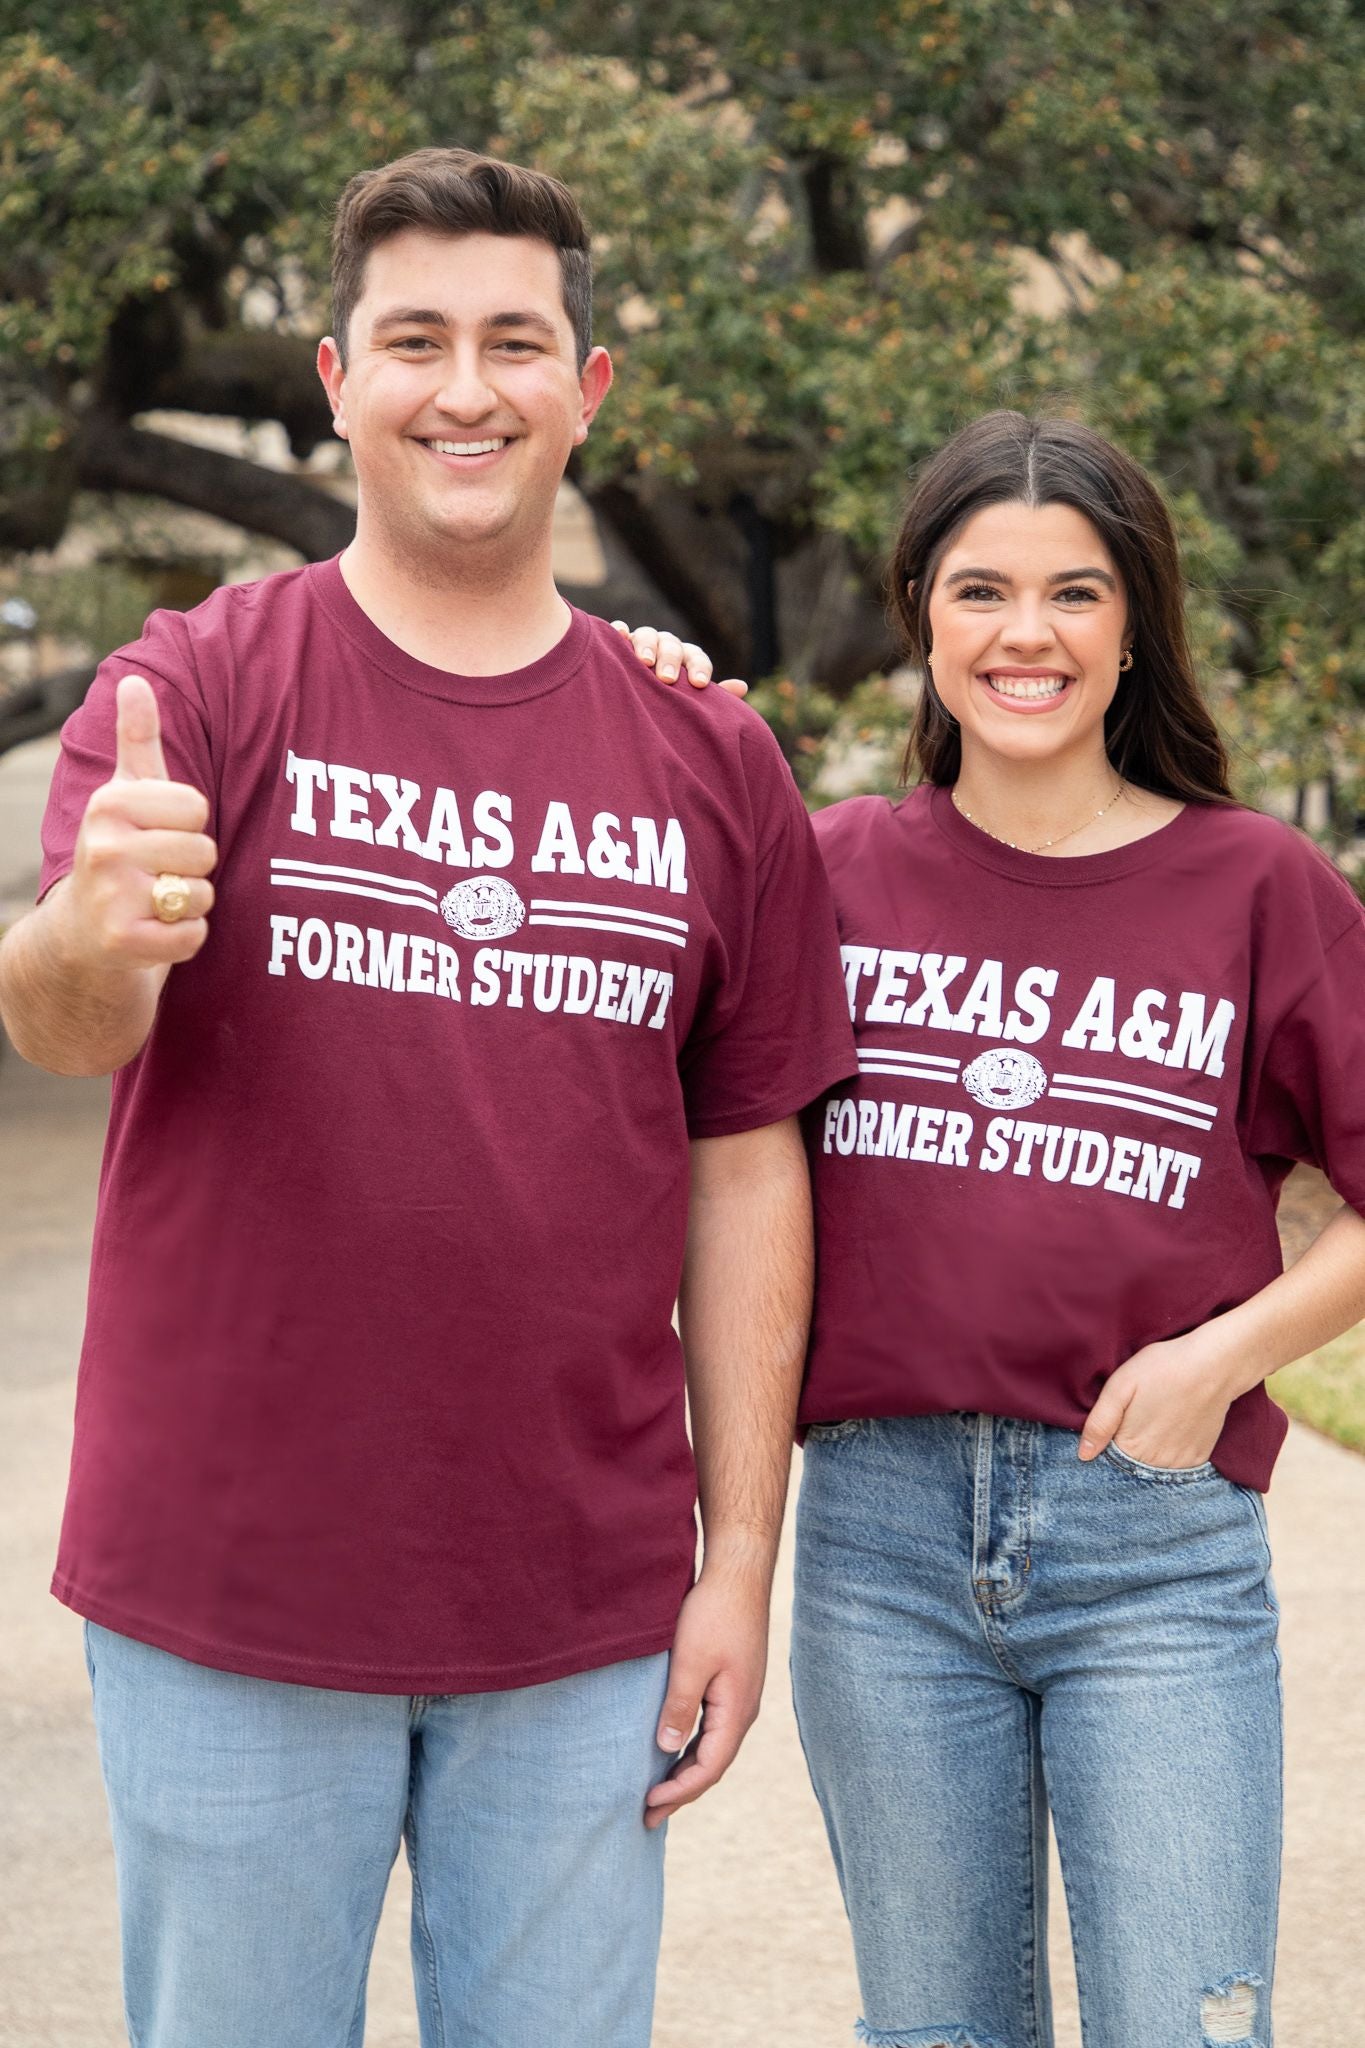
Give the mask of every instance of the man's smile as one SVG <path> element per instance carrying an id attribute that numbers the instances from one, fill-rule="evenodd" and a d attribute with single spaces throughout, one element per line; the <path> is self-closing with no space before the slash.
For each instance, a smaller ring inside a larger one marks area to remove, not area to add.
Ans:
<path id="1" fill-rule="evenodd" d="M 419 444 L 449 467 L 468 468 L 485 468 L 496 462 L 512 443 L 513 436 L 489 436 L 476 439 L 462 439 L 427 437 L 417 437 Z"/>

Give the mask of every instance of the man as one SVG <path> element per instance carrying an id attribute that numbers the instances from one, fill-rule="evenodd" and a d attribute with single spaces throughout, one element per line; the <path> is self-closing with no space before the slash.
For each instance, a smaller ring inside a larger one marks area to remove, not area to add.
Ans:
<path id="1" fill-rule="evenodd" d="M 334 234 L 335 330 L 318 363 L 360 483 L 356 539 L 341 557 L 150 618 L 141 641 L 109 658 L 66 734 L 45 828 L 44 896 L 0 949 L 0 1012 L 21 1053 L 63 1073 L 115 1072 L 68 1502 L 53 1590 L 83 1616 L 120 1879 L 129 2031 L 142 2048 L 333 2048 L 362 2040 L 367 1953 L 400 1835 L 414 1867 L 414 1969 L 424 2044 L 645 2048 L 662 1902 L 662 1820 L 720 1777 L 755 1713 L 810 1286 L 809 1201 L 794 1112 L 854 1067 L 831 912 L 803 809 L 767 729 L 721 691 L 693 704 L 638 686 L 630 648 L 558 597 L 549 562 L 555 488 L 610 386 L 609 358 L 590 344 L 588 237 L 572 197 L 553 179 L 457 150 L 426 150 L 351 182 Z M 679 1279 L 695 1474 L 672 1308 Z M 705 1553 L 692 1584 L 697 1484 Z"/>

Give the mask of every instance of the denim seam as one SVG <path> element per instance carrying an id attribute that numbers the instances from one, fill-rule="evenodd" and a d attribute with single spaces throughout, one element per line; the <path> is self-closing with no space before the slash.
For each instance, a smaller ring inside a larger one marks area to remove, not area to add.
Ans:
<path id="1" fill-rule="evenodd" d="M 1191 1468 L 1164 1468 L 1151 1465 L 1132 1457 L 1115 1444 L 1105 1445 L 1103 1455 L 1110 1468 L 1133 1480 L 1160 1486 L 1201 1484 L 1222 1476 L 1210 1461 Z"/>
<path id="2" fill-rule="evenodd" d="M 1004 1674 L 1012 1683 L 1030 1691 L 1019 1672 L 1012 1666 L 999 1631 L 995 1626 L 999 1607 L 993 1590 L 988 1587 L 984 1597 L 978 1589 L 989 1554 L 995 1420 L 986 1414 L 977 1415 L 972 1471 L 973 1507 L 973 1532 L 971 1570 L 971 1588 L 972 1600 L 987 1647 Z"/>
<path id="3" fill-rule="evenodd" d="M 1045 1781 L 1040 1787 L 1041 1761 L 1040 1701 L 1031 1700 L 1029 1707 L 1028 1827 L 1031 1894 L 1027 1966 L 1031 2009 L 1030 2038 L 1025 2048 L 1052 2048 L 1052 2031 L 1046 2001 L 1041 1995 L 1040 1964 L 1046 1969 L 1047 1920 L 1046 1915 L 1046 1821 L 1044 1822 L 1041 1871 L 1039 1866 L 1038 1809 L 1040 1789 L 1046 1813 Z"/>
<path id="4" fill-rule="evenodd" d="M 1056 1827 L 1054 1815 L 1053 1824 L 1067 1914 L 1067 1925 L 1072 1955 L 1073 1972 L 1076 1982 L 1078 2007 L 1083 2030 L 1087 2006 L 1088 1985 L 1081 1941 L 1078 1936 L 1072 1888 L 1068 1876 L 1067 1863 L 1060 1832 Z"/>
<path id="5" fill-rule="evenodd" d="M 1016 1429 L 1022 1426 L 1029 1428 L 1027 1456 L 1016 1462 L 1019 1475 L 1022 1540 L 1022 1561 L 1017 1586 L 1003 1594 L 992 1588 L 992 1606 L 997 1612 L 1018 1606 L 1028 1590 L 1031 1574 L 1032 1521 L 1034 1451 L 1036 1447 L 1035 1425 L 1014 1424 Z"/>
<path id="6" fill-rule="evenodd" d="M 376 1915 L 362 1962 L 358 1985 L 357 1997 L 347 2037 L 347 2048 L 351 2048 L 358 2042 L 363 2043 L 363 2020 L 368 1984 L 368 1976 L 379 1926 L 380 1915 Z M 362 2032 L 358 2037 L 356 2031 L 358 2024 L 362 2024 Z"/>
<path id="7" fill-rule="evenodd" d="M 996 1618 L 993 1608 L 989 1606 L 983 1607 L 978 1600 L 978 1613 L 983 1635 L 988 1649 L 1004 1675 L 1016 1686 L 1032 1697 L 1037 1697 L 1035 1689 L 1028 1684 L 1011 1660 L 1004 1637 L 996 1625 Z"/>
<path id="8" fill-rule="evenodd" d="M 435 2048 L 445 2048 L 447 2037 L 443 2008 L 440 1994 L 436 1951 L 426 1912 L 424 1892 L 419 1871 L 419 1846 L 414 1797 L 416 1766 L 415 1756 L 410 1771 L 407 1828 L 412 1885 L 414 1919 L 421 1933 L 424 1957 L 437 2033 Z"/>
<path id="9" fill-rule="evenodd" d="M 870 1418 L 856 1417 L 829 1423 L 814 1423 L 807 1426 L 807 1440 L 819 1443 L 836 1443 L 846 1441 L 865 1432 Z"/>

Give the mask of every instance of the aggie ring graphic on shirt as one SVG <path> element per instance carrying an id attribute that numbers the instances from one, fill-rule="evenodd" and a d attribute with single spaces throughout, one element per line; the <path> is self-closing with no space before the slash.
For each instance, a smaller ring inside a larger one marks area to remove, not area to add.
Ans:
<path id="1" fill-rule="evenodd" d="M 479 876 L 458 883 L 440 902 L 441 914 L 454 931 L 462 938 L 490 940 L 512 935 L 523 924 L 526 913 L 522 900 L 510 883 L 499 877 Z"/>
<path id="2" fill-rule="evenodd" d="M 962 1073 L 962 1083 L 978 1103 L 999 1109 L 1027 1106 L 1045 1092 L 1048 1077 L 1040 1062 L 1029 1054 L 1006 1048 L 985 1052 L 972 1061 Z"/>

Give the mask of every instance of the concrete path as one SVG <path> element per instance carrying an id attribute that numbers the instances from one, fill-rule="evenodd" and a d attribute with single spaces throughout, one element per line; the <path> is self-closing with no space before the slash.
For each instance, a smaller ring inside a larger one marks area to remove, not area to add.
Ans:
<path id="1" fill-rule="evenodd" d="M 4 1053 L 0 1069 L 0 2048 L 118 2048 L 125 2039 L 120 2020 L 112 1871 L 76 1620 L 45 1593 L 61 1508 L 94 1189 L 106 1099 L 105 1084 L 53 1081 Z M 673 1826 L 669 1852 L 669 1906 L 654 2048 L 843 2048 L 858 2008 L 846 1927 L 786 1699 L 787 1561 L 784 1565 L 768 1705 L 730 1779 Z M 1365 1523 L 1365 1462 L 1304 1431 L 1293 1431 L 1269 1502 L 1284 1614 L 1289 1772 L 1282 1956 L 1276 2008 L 1280 2048 L 1365 2048 L 1365 1616 L 1349 1563 Z M 406 1878 L 396 1870 L 372 1971 L 368 2048 L 417 2048 L 406 1953 Z M 52 753 L 42 746 L 0 761 L 0 901 L 22 899 L 32 880 L 33 829 Z M 1059 1915 L 1053 1920 L 1062 2017 L 1057 2048 L 1080 2048 Z"/>

